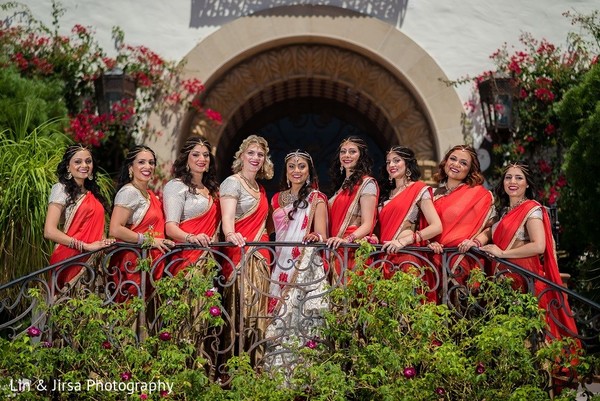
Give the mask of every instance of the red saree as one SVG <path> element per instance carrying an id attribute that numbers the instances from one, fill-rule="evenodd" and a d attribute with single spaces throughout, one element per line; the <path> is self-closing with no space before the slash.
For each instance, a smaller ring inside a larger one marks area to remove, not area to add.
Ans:
<path id="1" fill-rule="evenodd" d="M 256 241 L 269 241 L 268 235 L 265 229 L 269 209 L 267 197 L 264 189 L 261 185 L 260 190 L 260 197 L 256 206 L 235 222 L 235 231 L 241 233 L 249 242 Z M 231 260 L 233 264 L 224 263 L 223 270 L 223 274 L 228 281 L 233 271 L 233 266 L 237 266 L 241 260 L 241 249 L 238 247 L 227 247 L 224 252 Z M 269 254 L 265 249 L 251 254 L 256 256 L 261 255 L 269 264 L 270 258 Z"/>
<path id="2" fill-rule="evenodd" d="M 371 181 L 375 180 L 369 176 L 364 176 L 361 183 L 356 185 L 352 190 L 343 190 L 338 193 L 330 200 L 329 209 L 330 222 L 329 231 L 330 235 L 343 238 L 353 233 L 358 227 L 355 225 L 350 225 L 353 216 L 359 214 L 360 210 L 360 198 L 363 193 L 365 186 Z M 337 250 L 338 256 L 332 256 L 332 263 L 335 268 L 335 272 L 339 278 L 341 271 L 340 260 L 343 260 L 344 251 Z M 348 269 L 354 268 L 354 249 L 348 249 Z M 372 217 L 372 229 L 370 235 L 375 225 L 377 215 L 376 208 Z M 379 195 L 379 189 L 377 189 L 376 199 Z"/>
<path id="3" fill-rule="evenodd" d="M 381 242 L 384 243 L 394 240 L 398 237 L 409 212 L 418 201 L 423 190 L 426 184 L 421 181 L 417 181 L 411 185 L 384 205 L 379 212 L 380 238 Z M 384 278 L 388 279 L 392 277 L 399 265 L 414 265 L 410 262 L 417 262 L 419 261 L 409 255 L 393 254 L 383 257 L 387 261 L 383 265 L 383 272 Z M 428 190 L 432 196 L 431 187 Z"/>
<path id="4" fill-rule="evenodd" d="M 472 239 L 483 231 L 493 214 L 493 196 L 490 191 L 479 185 L 471 187 L 466 184 L 462 184 L 451 192 L 434 200 L 434 206 L 441 220 L 443 229 L 442 233 L 431 239 L 432 242 L 437 241 L 446 248 L 457 247 L 464 239 Z M 465 285 L 471 270 L 476 266 L 475 260 L 457 254 L 448 262 L 451 276 L 449 279 L 461 285 Z M 432 262 L 437 269 L 439 277 L 442 278 L 442 254 L 430 254 L 429 256 Z M 421 218 L 421 228 L 427 223 Z M 428 283 L 433 289 L 436 283 Z"/>
<path id="5" fill-rule="evenodd" d="M 66 221 L 64 227 L 65 233 L 71 237 L 86 243 L 91 243 L 102 239 L 104 233 L 105 213 L 103 206 L 93 194 L 88 191 L 75 205 L 75 210 L 72 214 L 70 220 Z M 50 265 L 55 264 L 81 253 L 79 251 L 64 245 L 58 244 L 50 257 Z M 57 276 L 57 288 L 61 288 L 79 274 L 83 268 L 78 265 L 74 266 L 69 266 L 61 270 Z M 85 262 L 85 260 L 80 260 L 80 262 Z"/>
<path id="6" fill-rule="evenodd" d="M 561 300 L 556 291 L 550 290 L 546 284 L 539 282 L 535 282 L 535 295 L 543 294 L 539 300 L 540 307 L 546 310 L 546 319 L 550 333 L 554 338 L 571 337 L 578 332 L 567 299 Z M 559 285 L 563 285 L 562 279 L 559 272 L 550 222 L 547 212 L 542 207 L 543 223 L 546 243 L 542 264 L 538 255 L 524 258 L 509 259 L 509 261 L 522 267 Z M 529 199 L 502 217 L 493 234 L 493 243 L 503 250 L 512 248 L 517 238 L 517 233 L 526 223 L 529 216 L 536 208 L 541 206 L 538 202 Z M 514 279 L 514 284 L 517 288 L 526 289 L 527 285 L 523 277 L 517 274 L 506 274 Z M 497 269 L 499 264 L 495 264 Z"/>
<path id="7" fill-rule="evenodd" d="M 212 196 L 209 201 L 209 208 L 203 213 L 197 216 L 181 222 L 179 227 L 185 232 L 193 234 L 198 234 L 203 233 L 209 236 L 212 240 L 216 240 L 216 235 L 220 220 L 220 207 L 218 201 L 214 201 Z M 206 251 L 194 250 L 186 250 L 176 255 L 176 259 L 182 259 L 175 262 L 170 266 L 170 271 L 174 278 L 181 270 L 196 263 Z"/>
<path id="8" fill-rule="evenodd" d="M 111 260 L 111 266 L 116 266 L 118 269 L 114 276 L 117 291 L 116 302 L 123 302 L 129 297 L 138 296 L 138 289 L 141 285 L 141 274 L 137 266 L 137 256 L 135 252 L 129 251 L 120 251 Z M 130 227 L 132 231 L 143 234 L 150 231 L 155 238 L 165 238 L 165 220 L 161 203 L 156 195 L 152 191 L 148 190 L 150 197 L 150 203 L 144 216 L 138 224 Z M 159 280 L 162 276 L 164 268 L 164 261 L 157 265 L 152 265 L 152 274 L 154 281 Z M 153 248 L 149 250 L 149 255 L 152 261 L 156 260 L 163 254 L 157 249 Z M 149 296 L 152 289 L 149 277 L 146 284 L 146 296 Z M 120 284 L 126 281 L 130 281 L 136 284 L 124 283 L 121 289 Z"/>

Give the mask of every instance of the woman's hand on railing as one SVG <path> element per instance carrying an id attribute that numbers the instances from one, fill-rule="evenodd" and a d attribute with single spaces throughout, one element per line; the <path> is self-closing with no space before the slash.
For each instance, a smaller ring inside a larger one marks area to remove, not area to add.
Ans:
<path id="1" fill-rule="evenodd" d="M 459 244 L 458 248 L 459 252 L 464 253 L 468 252 L 472 247 L 478 247 L 478 244 L 474 241 L 470 239 L 465 239 Z"/>
<path id="2" fill-rule="evenodd" d="M 171 247 L 172 247 L 176 244 L 171 240 L 163 238 L 154 238 L 152 241 L 152 247 L 157 249 L 164 253 L 169 251 Z"/>
<path id="3" fill-rule="evenodd" d="M 241 233 L 235 232 L 228 232 L 225 237 L 226 241 L 233 243 L 236 246 L 241 247 L 245 246 L 246 242 L 246 237 L 243 237 Z"/>
<path id="4" fill-rule="evenodd" d="M 428 245 L 429 248 L 432 249 L 433 252 L 437 254 L 441 254 L 443 251 L 443 245 L 438 242 L 430 242 Z"/>
<path id="5" fill-rule="evenodd" d="M 315 242 L 323 242 L 323 237 L 319 234 L 315 232 L 312 232 L 308 234 L 302 239 L 302 242 L 305 244 Z"/>
<path id="6" fill-rule="evenodd" d="M 410 245 L 401 240 L 393 240 L 385 243 L 382 247 L 382 251 L 383 251 L 389 254 L 394 253 L 398 251 L 408 245 Z"/>
<path id="7" fill-rule="evenodd" d="M 478 248 L 480 249 L 488 254 L 488 255 L 496 257 L 503 258 L 504 256 L 504 251 L 497 246 L 497 245 L 492 244 L 488 244 Z"/>
<path id="8" fill-rule="evenodd" d="M 187 242 L 200 245 L 204 247 L 208 247 L 211 241 L 211 239 L 208 235 L 204 233 L 199 233 L 201 234 L 194 235 L 190 235 L 188 234 L 185 238 Z"/>
<path id="9" fill-rule="evenodd" d="M 332 249 L 336 249 L 341 245 L 346 243 L 347 244 L 353 243 L 353 238 L 352 240 L 348 237 L 344 238 L 336 237 L 331 237 L 327 239 L 326 243 L 328 247 Z"/>
<path id="10" fill-rule="evenodd" d="M 90 243 L 84 243 L 83 246 L 83 250 L 87 252 L 90 251 L 97 251 L 107 247 L 111 245 L 115 242 L 115 238 L 107 238 L 105 239 L 100 240 Z"/>

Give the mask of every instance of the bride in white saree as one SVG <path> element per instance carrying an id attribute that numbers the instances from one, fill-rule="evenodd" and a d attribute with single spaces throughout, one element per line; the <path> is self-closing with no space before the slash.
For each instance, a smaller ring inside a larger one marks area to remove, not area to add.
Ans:
<path id="1" fill-rule="evenodd" d="M 281 186 L 288 188 L 275 194 L 271 200 L 273 219 L 277 242 L 291 242 L 289 246 L 276 246 L 276 262 L 273 268 L 271 277 L 269 311 L 271 318 L 266 335 L 268 346 L 266 366 L 281 366 L 294 367 L 294 358 L 293 349 L 304 346 L 315 347 L 318 343 L 318 330 L 322 320 L 322 312 L 329 307 L 324 296 L 327 290 L 326 267 L 319 248 L 297 246 L 292 243 L 302 243 L 323 242 L 327 237 L 327 198 L 318 188 L 317 175 L 311 156 L 302 150 L 295 150 L 285 157 L 285 177 Z"/>

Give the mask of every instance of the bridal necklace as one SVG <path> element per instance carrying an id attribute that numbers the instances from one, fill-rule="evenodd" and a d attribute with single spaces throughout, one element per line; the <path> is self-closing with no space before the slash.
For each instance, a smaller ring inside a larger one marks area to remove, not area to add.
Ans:
<path id="1" fill-rule="evenodd" d="M 516 208 L 529 199 L 525 197 L 518 201 L 513 205 L 508 207 L 506 213 L 507 213 Z"/>
<path id="2" fill-rule="evenodd" d="M 298 194 L 295 194 L 291 193 L 291 190 L 285 190 L 287 191 L 282 191 L 280 195 L 280 203 L 284 206 L 291 204 L 298 199 Z"/>
<path id="3" fill-rule="evenodd" d="M 256 192 L 259 192 L 260 190 L 259 184 L 255 182 L 254 185 L 253 185 L 241 172 L 237 174 L 243 179 L 250 189 L 251 189 Z"/>

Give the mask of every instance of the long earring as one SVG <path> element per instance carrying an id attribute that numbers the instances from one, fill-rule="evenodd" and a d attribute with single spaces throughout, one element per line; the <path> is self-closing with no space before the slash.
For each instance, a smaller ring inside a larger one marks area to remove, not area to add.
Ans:
<path id="1" fill-rule="evenodd" d="M 340 173 L 343 173 L 344 169 L 344 168 L 341 164 L 340 166 Z"/>
<path id="2" fill-rule="evenodd" d="M 287 179 L 287 187 L 290 188 L 291 187 L 291 183 L 289 179 Z"/>
<path id="3" fill-rule="evenodd" d="M 307 177 L 306 184 L 306 185 L 310 185 L 311 183 L 310 176 L 308 179 Z"/>
<path id="4" fill-rule="evenodd" d="M 67 180 L 71 180 L 73 178 L 71 173 L 72 172 L 68 171 L 66 176 Z"/>
<path id="5" fill-rule="evenodd" d="M 130 180 L 133 178 L 133 173 L 131 169 L 130 168 L 129 173 L 128 175 Z"/>
<path id="6" fill-rule="evenodd" d="M 393 179 L 390 175 L 389 177 L 389 182 L 392 183 L 393 181 Z"/>
<path id="7" fill-rule="evenodd" d="M 90 174 L 89 174 L 87 178 L 89 181 L 93 181 L 94 177 L 93 173 L 92 173 Z"/>
<path id="8" fill-rule="evenodd" d="M 410 178 L 412 174 L 411 170 L 407 170 L 405 174 L 407 178 L 411 179 Z"/>
<path id="9" fill-rule="evenodd" d="M 189 165 L 186 164 L 186 171 L 189 172 L 190 172 L 190 168 Z"/>

